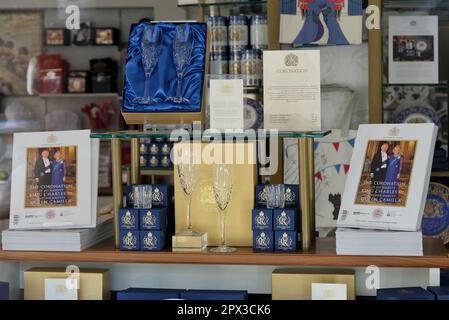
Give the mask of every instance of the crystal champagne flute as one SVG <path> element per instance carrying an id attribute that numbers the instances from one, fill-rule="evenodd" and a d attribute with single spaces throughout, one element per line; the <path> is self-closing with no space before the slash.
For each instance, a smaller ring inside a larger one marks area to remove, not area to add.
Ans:
<path id="1" fill-rule="evenodd" d="M 183 79 L 187 65 L 190 63 L 190 59 L 192 54 L 194 43 L 193 35 L 190 28 L 190 24 L 179 24 L 176 28 L 176 33 L 173 44 L 173 59 L 176 70 L 177 78 L 176 93 L 174 97 L 168 97 L 167 100 L 178 104 L 188 104 L 190 103 L 189 99 L 182 97 L 182 85 Z"/>
<path id="2" fill-rule="evenodd" d="M 225 234 L 226 224 L 226 210 L 228 207 L 231 200 L 232 189 L 233 187 L 231 166 L 226 164 L 219 164 L 214 166 L 213 179 L 213 188 L 215 200 L 219 209 L 220 219 L 221 237 L 220 246 L 211 249 L 212 252 L 223 253 L 227 253 L 236 251 L 236 249 L 226 245 L 226 238 Z"/>
<path id="3" fill-rule="evenodd" d="M 145 75 L 144 89 L 144 93 L 142 97 L 137 97 L 132 101 L 142 104 L 151 104 L 155 103 L 154 98 L 150 97 L 150 82 L 151 76 L 159 60 L 159 58 L 162 52 L 161 37 L 161 31 L 155 25 L 149 24 L 144 30 L 142 34 L 141 45 L 142 64 L 143 64 Z"/>

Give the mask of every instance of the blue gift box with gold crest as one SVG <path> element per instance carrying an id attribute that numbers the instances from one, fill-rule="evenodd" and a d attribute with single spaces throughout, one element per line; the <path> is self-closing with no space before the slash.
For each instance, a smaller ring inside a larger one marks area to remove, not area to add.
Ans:
<path id="1" fill-rule="evenodd" d="M 205 77 L 205 66 L 208 59 L 207 32 L 207 27 L 206 23 L 190 22 L 159 22 L 155 23 L 141 22 L 132 26 L 128 43 L 128 49 L 124 73 L 124 80 L 122 114 L 128 124 L 147 123 L 151 121 L 156 122 L 155 115 L 163 117 L 167 120 L 176 119 L 175 114 L 188 114 L 189 120 L 200 120 L 203 112 L 203 97 Z"/>
<path id="2" fill-rule="evenodd" d="M 136 230 L 132 230 L 120 229 L 119 234 L 119 246 L 120 250 L 128 251 L 135 251 L 140 250 L 140 231 Z"/>
<path id="3" fill-rule="evenodd" d="M 254 208 L 252 211 L 252 230 L 273 230 L 273 212 L 271 209 L 261 208 Z"/>
<path id="4" fill-rule="evenodd" d="M 166 242 L 166 236 L 165 231 L 161 230 L 146 230 L 144 231 L 140 231 L 140 250 L 145 251 L 159 251 L 163 249 L 164 249 Z"/>
<path id="5" fill-rule="evenodd" d="M 272 252 L 274 249 L 274 233 L 273 231 L 265 230 L 254 230 L 253 233 L 253 251 L 258 252 Z"/>
<path id="6" fill-rule="evenodd" d="M 449 300 L 449 286 L 429 286 L 428 288 L 427 286 L 427 290 L 435 295 L 436 300 Z"/>
<path id="7" fill-rule="evenodd" d="M 139 227 L 139 212 L 137 209 L 125 208 L 121 208 L 123 209 L 119 209 L 119 229 L 137 230 Z"/>
<path id="8" fill-rule="evenodd" d="M 172 187 L 164 184 L 152 184 L 152 208 L 166 208 L 171 206 L 172 196 Z M 133 185 L 126 186 L 126 203 L 127 207 L 134 207 L 134 200 Z"/>
<path id="9" fill-rule="evenodd" d="M 298 229 L 299 222 L 299 218 L 297 212 L 297 210 L 292 208 L 284 208 L 282 209 L 274 209 L 273 212 L 273 228 L 274 230 L 278 230 L 293 231 Z"/>
<path id="10" fill-rule="evenodd" d="M 404 288 L 394 288 L 378 289 L 376 293 L 376 299 L 379 300 L 435 300 L 434 294 L 420 287 L 406 287 Z"/>
<path id="11" fill-rule="evenodd" d="M 152 208 L 150 209 L 139 209 L 139 213 L 140 229 L 143 230 L 161 230 L 167 228 L 167 212 L 165 208 Z"/>
<path id="12" fill-rule="evenodd" d="M 293 252 L 297 251 L 298 247 L 298 235 L 297 231 L 275 231 L 274 234 L 274 241 L 275 251 L 278 252 Z"/>
<path id="13" fill-rule="evenodd" d="M 235 300 L 247 300 L 247 295 L 248 295 L 247 291 L 241 290 L 186 290 L 181 293 L 181 299 L 188 300 L 230 300 L 228 301 Z"/>

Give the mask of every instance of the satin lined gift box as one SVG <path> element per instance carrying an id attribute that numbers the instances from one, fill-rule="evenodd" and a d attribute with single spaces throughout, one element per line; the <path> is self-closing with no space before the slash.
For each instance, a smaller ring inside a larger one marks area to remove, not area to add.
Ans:
<path id="1" fill-rule="evenodd" d="M 182 22 L 163 22 L 153 23 L 143 22 L 132 26 L 129 38 L 129 43 L 125 69 L 122 114 L 128 124 L 151 123 L 162 123 L 187 122 L 197 120 L 202 121 L 204 117 L 204 84 L 208 61 L 208 40 L 207 25 L 203 23 L 190 22 L 186 23 Z M 186 33 L 190 35 L 192 40 L 193 47 L 185 65 L 183 75 L 180 80 L 181 89 L 180 96 L 186 100 L 184 104 L 174 102 L 169 98 L 178 97 L 177 87 L 178 83 L 178 77 L 174 59 L 174 43 L 178 26 L 184 26 Z M 152 42 L 150 46 L 146 46 L 145 53 L 143 48 L 145 44 L 141 41 L 143 36 L 150 37 Z M 158 44 L 157 53 L 153 55 L 149 47 L 155 43 Z M 149 67 L 151 59 L 156 59 L 155 67 L 151 72 Z M 141 98 L 149 98 L 153 99 L 152 103 L 146 103 Z M 145 63 L 142 58 L 144 53 L 148 57 Z M 153 33 L 147 33 L 154 25 Z"/>

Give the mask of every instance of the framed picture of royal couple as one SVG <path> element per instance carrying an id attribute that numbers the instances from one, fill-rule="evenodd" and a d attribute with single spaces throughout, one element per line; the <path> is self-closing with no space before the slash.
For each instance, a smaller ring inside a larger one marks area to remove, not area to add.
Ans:
<path id="1" fill-rule="evenodd" d="M 72 228 L 77 227 L 94 227 L 96 219 L 96 198 L 98 179 L 98 166 L 99 150 L 98 141 L 90 138 L 90 130 L 78 130 L 76 131 L 18 133 L 14 135 L 12 185 L 10 217 L 10 229 Z"/>
<path id="2" fill-rule="evenodd" d="M 384 124 L 382 125 L 361 125 L 358 131 L 339 214 L 337 225 L 341 227 L 353 227 L 374 229 L 415 231 L 420 229 L 428 188 L 436 137 L 438 132 L 438 127 L 433 124 Z"/>

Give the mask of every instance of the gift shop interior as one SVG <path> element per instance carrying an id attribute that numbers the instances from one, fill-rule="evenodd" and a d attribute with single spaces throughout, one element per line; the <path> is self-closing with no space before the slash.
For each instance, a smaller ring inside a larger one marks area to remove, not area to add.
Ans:
<path id="1" fill-rule="evenodd" d="M 83 0 L 17 0 L 0 2 L 0 300 L 250 300 L 449 300 L 449 99 L 449 0 Z"/>

